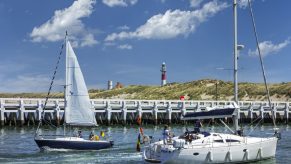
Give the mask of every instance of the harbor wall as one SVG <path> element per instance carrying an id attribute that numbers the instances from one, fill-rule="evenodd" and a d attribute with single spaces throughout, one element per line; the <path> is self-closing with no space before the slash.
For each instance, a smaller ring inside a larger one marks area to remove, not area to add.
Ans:
<path id="1" fill-rule="evenodd" d="M 103 99 L 91 99 L 91 103 L 94 108 L 95 116 L 98 124 L 124 124 L 136 124 L 139 118 L 143 124 L 181 124 L 179 123 L 187 124 L 192 122 L 190 121 L 185 122 L 181 120 L 181 116 L 188 113 L 207 110 L 210 107 L 218 106 L 222 107 L 234 103 L 231 101 L 208 101 L 160 100 L 125 100 Z M 43 110 L 45 99 L 15 98 L 0 98 L 0 126 L 12 126 L 35 125 L 40 121 L 43 113 L 45 119 L 45 123 L 51 123 L 55 125 L 61 125 L 64 120 L 64 99 L 49 99 L 45 108 Z M 271 123 L 272 113 L 268 103 L 264 101 L 240 101 L 238 105 L 240 106 L 239 113 L 239 121 L 242 123 L 246 123 L 257 122 L 262 119 L 261 123 Z M 286 124 L 290 122 L 291 108 L 291 102 L 271 102 L 274 109 L 275 117 L 277 122 Z M 232 119 L 224 119 L 228 123 L 232 123 Z M 216 122 L 214 120 L 206 120 L 210 123 Z"/>

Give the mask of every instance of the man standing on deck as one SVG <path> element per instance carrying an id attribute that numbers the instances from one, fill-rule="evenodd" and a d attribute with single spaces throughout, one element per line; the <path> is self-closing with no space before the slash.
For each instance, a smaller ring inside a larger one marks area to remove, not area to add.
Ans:
<path id="1" fill-rule="evenodd" d="M 195 122 L 194 131 L 196 133 L 200 133 L 200 129 L 202 126 L 202 122 L 201 124 L 200 120 L 198 120 Z"/>
<path id="2" fill-rule="evenodd" d="M 169 139 L 170 133 L 168 129 L 168 125 L 165 125 L 164 127 L 163 134 L 163 138 L 164 144 L 167 144 L 167 140 Z"/>

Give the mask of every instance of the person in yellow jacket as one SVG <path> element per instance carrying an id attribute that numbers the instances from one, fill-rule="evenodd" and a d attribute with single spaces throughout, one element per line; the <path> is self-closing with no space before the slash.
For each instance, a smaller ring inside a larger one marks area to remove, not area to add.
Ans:
<path id="1" fill-rule="evenodd" d="M 92 131 L 89 136 L 89 140 L 94 140 L 94 133 Z"/>
<path id="2" fill-rule="evenodd" d="M 105 137 L 105 135 L 104 131 L 101 131 L 100 134 L 101 137 Z"/>

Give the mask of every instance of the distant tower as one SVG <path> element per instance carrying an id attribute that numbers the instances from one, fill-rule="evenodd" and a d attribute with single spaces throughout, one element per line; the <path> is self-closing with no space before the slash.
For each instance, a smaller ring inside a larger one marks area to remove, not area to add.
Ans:
<path id="1" fill-rule="evenodd" d="M 108 82 L 108 90 L 111 90 L 113 87 L 113 83 L 110 79 Z"/>
<path id="2" fill-rule="evenodd" d="M 166 84 L 166 66 L 165 62 L 162 63 L 161 71 L 162 75 L 161 78 L 162 82 L 161 80 L 161 86 L 167 85 Z"/>

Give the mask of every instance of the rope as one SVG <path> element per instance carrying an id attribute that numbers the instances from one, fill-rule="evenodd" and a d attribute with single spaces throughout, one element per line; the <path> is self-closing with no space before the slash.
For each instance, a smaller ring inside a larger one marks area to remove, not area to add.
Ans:
<path id="1" fill-rule="evenodd" d="M 51 126 L 55 127 L 57 126 L 55 126 L 51 123 L 49 121 L 45 120 L 44 114 L 45 112 L 45 108 L 47 104 L 48 100 L 50 96 L 50 95 L 53 85 L 56 75 L 59 65 L 61 58 L 65 43 L 65 41 L 64 41 L 60 49 L 59 55 L 58 58 L 54 71 L 51 81 L 50 86 L 48 90 L 47 96 L 46 96 L 44 104 L 42 114 L 41 112 L 41 117 L 40 122 L 37 129 L 37 132 L 42 122 L 43 121 Z M 65 40 L 66 40 L 67 35 L 66 33 Z"/>
<path id="2" fill-rule="evenodd" d="M 271 103 L 269 89 L 267 83 L 263 61 L 260 48 L 259 45 L 259 41 L 255 24 L 254 16 L 250 0 L 248 0 L 248 4 L 250 13 L 251 15 L 253 28 L 256 41 L 258 51 L 259 55 L 259 56 L 261 67 L 262 72 L 264 81 L 265 87 L 267 94 L 267 95 L 269 106 L 272 111 L 272 117 L 273 123 L 276 129 L 275 114 Z"/>

